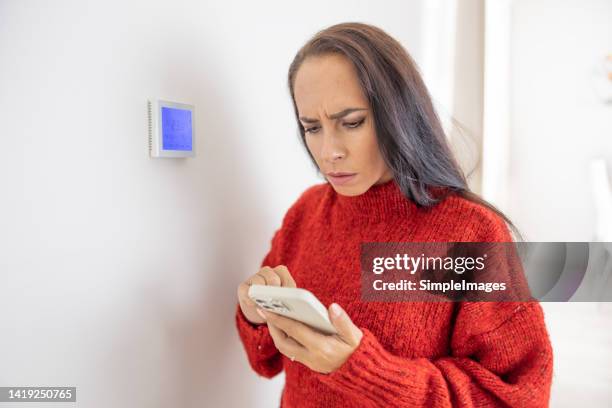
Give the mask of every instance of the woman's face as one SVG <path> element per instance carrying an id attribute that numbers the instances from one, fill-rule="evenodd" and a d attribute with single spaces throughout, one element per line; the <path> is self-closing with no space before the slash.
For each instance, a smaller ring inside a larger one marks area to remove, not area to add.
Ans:
<path id="1" fill-rule="evenodd" d="M 305 141 L 321 172 L 329 180 L 335 191 L 343 195 L 353 196 L 362 194 L 373 185 L 389 181 L 392 177 L 392 173 L 384 161 L 379 149 L 370 106 L 360 87 L 356 73 L 351 63 L 346 57 L 336 54 L 329 54 L 323 56 L 309 57 L 305 59 L 296 74 L 294 82 L 294 95 L 300 120 L 305 132 Z M 336 178 L 331 176 L 331 172 L 349 173 L 353 176 Z"/>

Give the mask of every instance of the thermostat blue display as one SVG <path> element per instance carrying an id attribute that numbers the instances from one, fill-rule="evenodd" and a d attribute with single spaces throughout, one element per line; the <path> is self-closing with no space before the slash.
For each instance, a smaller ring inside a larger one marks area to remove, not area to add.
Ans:
<path id="1" fill-rule="evenodd" d="M 191 111 L 192 110 L 166 107 L 161 108 L 162 113 L 161 117 L 162 125 L 162 142 L 164 150 L 177 150 L 192 151 L 192 120 Z"/>
<path id="2" fill-rule="evenodd" d="M 191 157 L 195 155 L 194 150 L 194 106 L 187 104 L 156 99 L 153 99 L 148 101 L 149 119 L 149 139 L 150 153 L 151 157 Z"/>

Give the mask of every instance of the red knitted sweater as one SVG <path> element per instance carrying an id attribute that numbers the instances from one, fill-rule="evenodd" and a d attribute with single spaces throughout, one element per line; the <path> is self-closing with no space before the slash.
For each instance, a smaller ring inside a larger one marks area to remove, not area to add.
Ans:
<path id="1" fill-rule="evenodd" d="M 395 181 L 391 181 L 373 186 L 362 195 L 350 197 L 337 194 L 328 183 L 315 185 L 306 190 L 288 211 L 271 241 L 271 248 L 261 265 L 286 265 L 299 287 L 309 289 L 327 306 L 333 302 L 339 303 L 364 334 L 359 346 L 341 367 L 329 374 L 318 373 L 282 355 L 275 347 L 266 325 L 253 325 L 246 319 L 237 304 L 236 325 L 250 364 L 259 375 L 270 378 L 285 370 L 285 382 L 280 403 L 282 408 L 305 407 L 479 407 L 488 406 L 539 407 L 548 406 L 552 374 L 552 350 L 541 307 L 538 302 L 413 302 L 391 303 L 360 301 L 360 242 L 503 242 L 512 240 L 505 222 L 490 210 L 454 195 L 430 209 L 419 208 L 410 200 L 404 197 Z"/>

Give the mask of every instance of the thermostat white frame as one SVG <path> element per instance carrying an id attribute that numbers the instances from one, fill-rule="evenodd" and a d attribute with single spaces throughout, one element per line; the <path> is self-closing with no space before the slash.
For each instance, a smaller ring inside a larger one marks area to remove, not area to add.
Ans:
<path id="1" fill-rule="evenodd" d="M 191 157 L 195 156 L 196 141 L 195 138 L 196 133 L 195 126 L 195 109 L 194 105 L 169 101 L 155 98 L 148 98 L 148 125 L 149 149 L 151 157 L 159 157 L 176 158 Z M 161 112 L 163 107 L 177 108 L 190 111 L 191 115 L 192 147 L 191 151 L 169 150 L 163 149 L 162 120 Z"/>

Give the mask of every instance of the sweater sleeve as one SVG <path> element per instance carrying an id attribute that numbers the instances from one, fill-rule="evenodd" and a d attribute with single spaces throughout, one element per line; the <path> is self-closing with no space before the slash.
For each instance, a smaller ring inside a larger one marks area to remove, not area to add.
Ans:
<path id="1" fill-rule="evenodd" d="M 363 337 L 358 347 L 339 369 L 329 374 L 317 374 L 320 380 L 334 389 L 345 392 L 348 398 L 371 402 L 373 406 L 402 407 L 471 407 L 483 406 L 547 407 L 552 377 L 552 352 L 540 305 L 535 302 L 513 303 L 463 303 L 458 314 L 456 329 L 452 337 L 452 355 L 434 359 L 422 358 L 402 358 L 387 351 L 371 331 L 362 327 Z M 487 318 L 487 314 L 504 313 L 511 309 L 512 313 L 501 325 L 490 331 L 478 334 L 471 334 L 469 320 Z"/>
<path id="2" fill-rule="evenodd" d="M 248 358 L 249 364 L 256 373 L 266 378 L 272 378 L 282 371 L 282 357 L 275 345 L 266 324 L 254 324 L 247 320 L 243 313 L 238 302 L 236 303 L 235 322 L 238 333 Z M 260 267 L 267 266 L 278 266 L 278 255 L 280 244 L 282 228 L 276 231 L 272 240 L 272 247 L 262 262 Z"/>
<path id="3" fill-rule="evenodd" d="M 257 374 L 266 378 L 272 378 L 282 371 L 282 356 L 275 346 L 266 324 L 254 325 L 246 319 L 238 303 L 236 314 L 236 325 L 250 365 Z"/>
<path id="4" fill-rule="evenodd" d="M 328 374 L 316 373 L 320 381 L 343 393 L 350 399 L 370 402 L 372 406 L 399 407 L 469 407 L 493 406 L 512 407 L 548 407 L 553 365 L 553 354 L 540 303 L 533 301 L 519 302 L 460 302 L 455 305 L 456 311 L 451 333 L 449 355 L 436 358 L 407 358 L 390 353 L 369 329 L 362 327 L 363 337 L 358 347 L 338 369 Z M 494 220 L 493 224 L 483 227 L 484 234 L 478 238 L 481 242 L 512 241 L 507 227 L 498 220 Z"/>

